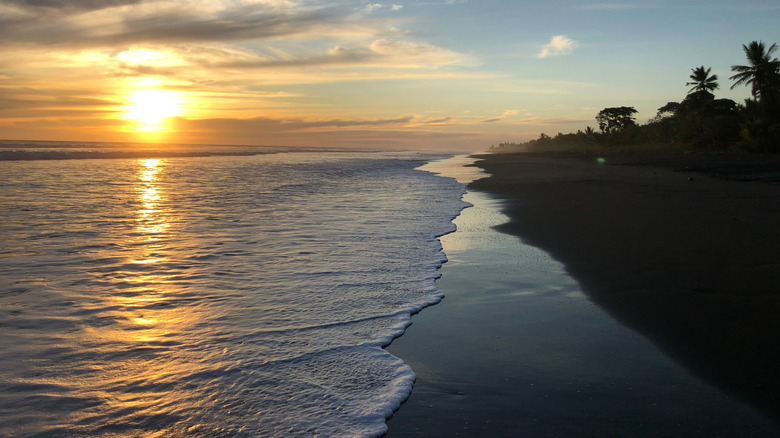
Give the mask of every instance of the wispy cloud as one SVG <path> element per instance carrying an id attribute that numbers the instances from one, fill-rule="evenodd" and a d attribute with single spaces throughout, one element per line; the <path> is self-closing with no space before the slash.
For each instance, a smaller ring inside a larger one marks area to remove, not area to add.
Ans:
<path id="1" fill-rule="evenodd" d="M 483 120 L 479 121 L 482 123 L 493 123 L 501 121 L 510 116 L 518 115 L 519 111 L 517 110 L 505 110 L 500 116 Z"/>
<path id="2" fill-rule="evenodd" d="M 218 83 L 236 86 L 318 83 L 336 80 L 356 80 L 410 77 L 453 73 L 446 68 L 475 64 L 467 55 L 421 41 L 413 41 L 395 26 L 406 22 L 386 17 L 369 17 L 347 3 L 281 0 L 191 0 L 185 9 L 174 0 L 10 0 L 0 5 L 0 64 L 7 79 L 1 86 L 45 86 L 44 76 L 56 66 L 58 78 L 89 81 L 98 89 L 99 82 L 113 78 L 154 77 L 194 84 Z M 365 7 L 398 10 L 403 6 L 364 2 Z M 30 83 L 36 78 L 42 78 L 37 84 Z"/>
<path id="3" fill-rule="evenodd" d="M 278 11 L 263 7 L 249 6 L 220 10 L 213 16 L 205 18 L 195 8 L 184 11 L 179 8 L 159 6 L 151 9 L 146 4 L 135 7 L 113 8 L 55 16 L 39 8 L 28 14 L 6 19 L 0 18 L 0 41 L 5 43 L 46 45 L 56 47 L 88 48 L 93 47 L 112 47 L 134 44 L 177 44 L 204 41 L 215 42 L 222 41 L 226 42 L 286 37 L 298 37 L 315 34 L 322 36 L 342 33 L 350 26 L 365 30 L 366 26 L 356 25 L 349 11 L 333 9 Z"/>
<path id="4" fill-rule="evenodd" d="M 558 35 L 551 38 L 549 43 L 544 46 L 538 56 L 540 58 L 544 58 L 571 54 L 578 45 L 578 42 L 569 38 L 565 35 Z"/>
<path id="5" fill-rule="evenodd" d="M 374 54 L 393 59 L 397 66 L 407 66 L 411 65 L 418 66 L 424 65 L 433 66 L 441 66 L 466 63 L 467 57 L 461 54 L 426 43 L 420 43 L 407 41 L 387 39 L 380 39 L 371 43 L 369 47 Z"/>
<path id="6" fill-rule="evenodd" d="M 120 6 L 138 4 L 142 0 L 4 0 L 6 8 L 15 8 L 19 11 L 23 11 L 32 12 L 36 10 L 49 10 L 53 12 L 81 12 L 109 8 Z"/>
<path id="7" fill-rule="evenodd" d="M 571 117 L 553 117 L 549 118 L 531 117 L 526 117 L 528 118 L 518 119 L 512 123 L 519 125 L 544 126 L 551 126 L 565 124 L 585 124 L 591 121 L 590 119 L 577 118 Z"/>
<path id="8" fill-rule="evenodd" d="M 433 118 L 429 118 L 421 121 L 418 123 L 425 125 L 440 125 L 447 124 L 453 121 L 455 119 L 451 116 L 447 116 L 445 117 Z"/>

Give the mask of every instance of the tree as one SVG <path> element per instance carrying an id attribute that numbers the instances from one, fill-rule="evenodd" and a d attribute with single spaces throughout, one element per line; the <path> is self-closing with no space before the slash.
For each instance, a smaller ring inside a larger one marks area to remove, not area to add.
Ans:
<path id="1" fill-rule="evenodd" d="M 650 141 L 659 142 L 674 142 L 677 131 L 678 119 L 678 111 L 681 106 L 679 102 L 669 102 L 658 109 L 656 116 L 649 120 L 647 124 L 642 127 L 645 138 Z"/>
<path id="2" fill-rule="evenodd" d="M 706 91 L 697 91 L 687 95 L 685 99 L 675 108 L 673 119 L 673 134 L 675 139 L 698 149 L 723 150 L 738 140 L 740 129 L 740 117 L 737 103 L 729 99 L 716 99 L 714 95 Z"/>
<path id="3" fill-rule="evenodd" d="M 773 44 L 767 48 L 762 41 L 754 41 L 749 44 L 742 46 L 748 61 L 749 65 L 735 65 L 730 68 L 737 73 L 730 78 L 735 81 L 731 88 L 741 85 L 750 85 L 753 98 L 754 105 L 746 106 L 743 111 L 745 117 L 741 127 L 742 147 L 748 150 L 768 152 L 773 151 L 780 151 L 780 60 L 771 56 L 777 48 L 777 44 Z"/>
<path id="4" fill-rule="evenodd" d="M 693 68 L 690 78 L 693 82 L 687 82 L 685 86 L 693 86 L 688 92 L 688 94 L 701 91 L 710 92 L 718 89 L 719 85 L 717 81 L 719 76 L 715 75 L 710 75 L 711 68 L 706 68 L 703 66 Z"/>
<path id="5" fill-rule="evenodd" d="M 766 103 L 775 102 L 778 94 L 780 94 L 780 61 L 776 58 L 771 58 L 772 53 L 777 49 L 777 44 L 773 44 L 767 49 L 762 41 L 754 41 L 747 45 L 742 46 L 749 63 L 749 65 L 737 65 L 731 66 L 731 70 L 737 73 L 729 78 L 735 82 L 731 87 L 731 89 L 741 85 L 750 85 L 752 94 L 755 99 Z"/>
<path id="6" fill-rule="evenodd" d="M 656 117 L 660 119 L 664 117 L 674 115 L 679 108 L 681 103 L 675 102 L 669 102 L 663 106 L 658 108 Z"/>
<path id="7" fill-rule="evenodd" d="M 629 127 L 636 126 L 634 115 L 638 112 L 632 107 L 621 106 L 623 107 L 615 107 L 605 108 L 597 114 L 596 119 L 602 132 L 607 134 L 620 132 Z"/>

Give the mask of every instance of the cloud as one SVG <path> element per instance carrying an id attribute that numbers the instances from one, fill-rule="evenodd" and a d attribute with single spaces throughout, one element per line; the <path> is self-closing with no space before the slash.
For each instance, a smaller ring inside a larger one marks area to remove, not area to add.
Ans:
<path id="1" fill-rule="evenodd" d="M 363 9 L 363 13 L 370 14 L 380 10 L 381 9 L 388 9 L 394 12 L 401 10 L 404 6 L 397 4 L 387 5 L 380 3 L 367 3 Z"/>
<path id="2" fill-rule="evenodd" d="M 148 44 L 178 44 L 198 42 L 234 42 L 289 37 L 306 38 L 364 34 L 380 35 L 380 23 L 355 16 L 348 7 L 292 7 L 280 2 L 249 3 L 232 6 L 218 2 L 192 1 L 184 9 L 179 2 L 135 2 L 117 0 L 108 4 L 114 7 L 98 8 L 96 2 L 85 2 L 87 10 L 62 9 L 13 5 L 15 13 L 0 13 L 0 44 L 36 44 L 50 47 L 93 48 Z M 58 3 L 77 5 L 81 2 L 62 0 Z"/>
<path id="3" fill-rule="evenodd" d="M 0 14 L 0 43 L 6 56 L 22 51 L 31 55 L 37 51 L 52 54 L 77 51 L 79 57 L 88 51 L 101 54 L 133 51 L 159 54 L 156 60 L 151 56 L 109 59 L 109 65 L 96 58 L 91 60 L 91 65 L 102 65 L 106 70 L 117 69 L 121 75 L 138 76 L 143 75 L 176 76 L 178 71 L 200 67 L 217 73 L 214 69 L 255 69 L 361 65 L 365 67 L 434 69 L 450 65 L 465 65 L 467 57 L 459 53 L 429 44 L 388 38 L 390 34 L 401 35 L 388 19 L 370 19 L 345 6 L 320 6 L 310 3 L 293 3 L 286 0 L 252 0 L 224 2 L 193 0 L 186 9 L 172 1 L 147 2 L 143 0 L 107 0 L 103 9 L 99 0 L 16 0 L 9 7 L 19 10 L 19 14 Z M 400 10 L 401 5 L 385 6 L 379 3 L 368 3 L 366 9 L 385 8 Z M 50 66 L 53 57 L 46 55 Z"/>
<path id="4" fill-rule="evenodd" d="M 364 12 L 368 13 L 372 13 L 377 10 L 383 7 L 383 5 L 379 3 L 370 3 L 365 6 L 364 11 Z"/>
<path id="5" fill-rule="evenodd" d="M 398 137 L 416 117 L 408 115 L 402 115 L 393 118 L 359 119 L 337 119 L 313 120 L 298 118 L 280 118 L 258 117 L 247 119 L 225 118 L 194 119 L 176 118 L 172 120 L 172 127 L 184 136 L 195 136 L 190 138 L 199 142 L 205 141 L 212 142 L 216 139 L 240 136 L 240 143 L 250 142 L 258 144 L 291 144 L 317 146 L 328 145 L 344 145 L 344 141 L 351 138 L 364 146 L 379 136 Z"/>
<path id="6" fill-rule="evenodd" d="M 174 120 L 176 128 L 185 128 L 190 125 L 214 132 L 228 132 L 237 130 L 244 131 L 256 131 L 268 133 L 273 132 L 284 132 L 317 131 L 342 128 L 357 127 L 366 128 L 388 126 L 407 125 L 416 118 L 411 115 L 402 115 L 394 118 L 308 120 L 297 118 L 282 119 L 278 118 L 259 117 L 248 119 L 231 119 L 227 118 L 217 119 L 199 119 L 195 120 L 180 118 Z"/>
<path id="7" fill-rule="evenodd" d="M 445 117 L 435 118 L 430 118 L 422 121 L 419 123 L 426 125 L 439 125 L 446 124 L 452 121 L 453 121 L 453 117 L 449 116 Z"/>
<path id="8" fill-rule="evenodd" d="M 518 114 L 520 112 L 517 110 L 505 110 L 502 114 L 501 116 L 496 117 L 484 120 L 481 120 L 480 123 L 493 123 L 498 122 L 503 120 L 508 116 L 513 116 Z"/>
<path id="9" fill-rule="evenodd" d="M 50 123 L 52 137 L 56 126 L 67 127 L 76 135 L 78 126 L 92 126 L 96 129 L 82 132 L 91 139 L 130 135 L 124 115 L 131 90 L 143 88 L 165 88 L 182 96 L 182 112 L 176 122 L 197 141 L 211 129 L 209 141 L 221 136 L 226 139 L 240 130 L 259 139 L 269 132 L 294 144 L 307 135 L 352 135 L 369 139 L 378 131 L 396 132 L 416 129 L 419 135 L 441 130 L 453 132 L 461 120 L 443 116 L 387 116 L 383 110 L 347 111 L 354 103 L 329 101 L 323 83 L 351 82 L 364 84 L 368 81 L 471 78 L 483 78 L 484 74 L 460 68 L 475 65 L 472 56 L 424 41 L 425 35 L 400 30 L 415 19 L 399 12 L 404 6 L 380 0 L 357 2 L 294 0 L 190 0 L 185 8 L 176 0 L 0 0 L 0 93 L 6 105 L 0 105 L 0 132 L 22 136 L 21 123 Z M 366 15 L 365 8 L 378 8 L 374 15 Z M 115 126 L 100 134 L 99 126 Z"/>
<path id="10" fill-rule="evenodd" d="M 378 119 L 349 119 L 309 120 L 294 118 L 268 118 L 260 117 L 248 119 L 222 118 L 196 119 L 174 118 L 170 120 L 171 127 L 177 132 L 169 138 L 178 143 L 233 144 L 321 147 L 393 148 L 398 149 L 439 149 L 443 143 L 451 150 L 459 149 L 473 153 L 475 145 L 485 144 L 486 140 L 480 140 L 481 133 L 449 129 L 445 131 L 438 130 L 434 124 L 417 124 L 406 122 L 416 117 L 403 115 L 394 118 Z M 122 121 L 115 119 L 76 118 L 58 118 L 12 121 L 3 125 L 0 120 L 0 128 L 4 134 L 14 137 L 25 138 L 26 133 L 33 131 L 44 140 L 138 141 L 131 133 L 125 133 L 125 137 L 106 137 L 106 133 L 123 131 Z"/>
<path id="11" fill-rule="evenodd" d="M 436 68 L 445 65 L 461 64 L 466 61 L 466 57 L 462 54 L 445 49 L 426 43 L 419 43 L 407 41 L 386 39 L 381 39 L 373 42 L 369 46 L 372 52 L 379 56 L 390 58 L 399 66 L 409 66 L 414 65 L 418 66 L 425 65 Z"/>
<path id="12" fill-rule="evenodd" d="M 61 11 L 76 11 L 80 12 L 94 10 L 109 8 L 126 5 L 138 4 L 141 0 L 6 0 L 6 5 L 13 5 L 22 10 L 31 11 L 38 9 L 49 9 Z"/>
<path id="13" fill-rule="evenodd" d="M 540 58 L 544 58 L 556 56 L 567 55 L 573 52 L 574 48 L 578 47 L 578 42 L 569 38 L 564 35 L 558 35 L 553 37 L 548 44 L 544 46 L 538 56 Z"/>
<path id="14" fill-rule="evenodd" d="M 551 126 L 567 124 L 585 124 L 590 122 L 590 119 L 585 119 L 569 117 L 546 118 L 534 117 L 526 117 L 528 118 L 518 119 L 512 123 L 519 125 L 544 126 Z"/>
<path id="15" fill-rule="evenodd" d="M 184 9 L 180 2 L 172 0 L 10 0 L 0 4 L 0 62 L 4 74 L 11 78 L 14 86 L 47 87 L 45 78 L 56 69 L 57 81 L 91 82 L 96 89 L 115 78 L 166 78 L 168 83 L 213 84 L 243 87 L 359 80 L 442 76 L 453 77 L 453 70 L 446 67 L 473 65 L 474 61 L 463 54 L 420 41 L 412 41 L 394 26 L 407 18 L 369 18 L 345 3 L 278 0 L 191 0 Z M 387 3 L 386 10 L 398 8 Z M 371 1 L 371 7 L 380 5 Z"/>
<path id="16" fill-rule="evenodd" d="M 129 77 L 152 76 L 174 78 L 195 82 L 209 81 L 218 72 L 220 82 L 262 82 L 266 84 L 293 83 L 317 83 L 350 80 L 362 81 L 372 79 L 431 76 L 444 77 L 456 76 L 445 67 L 465 65 L 470 61 L 467 56 L 429 44 L 398 40 L 381 39 L 359 44 L 344 46 L 340 45 L 299 53 L 291 53 L 281 50 L 272 50 L 266 47 L 263 52 L 237 49 L 231 47 L 188 45 L 184 47 L 161 48 L 158 52 L 130 49 L 116 54 L 100 63 L 116 77 Z M 311 70 L 312 66 L 317 68 L 316 75 Z"/>
<path id="17" fill-rule="evenodd" d="M 231 60 L 223 64 L 211 64 L 212 67 L 225 66 L 237 68 L 259 68 L 313 66 L 347 66 L 375 68 L 380 67 L 395 69 L 404 68 L 428 68 L 433 69 L 448 65 L 456 65 L 464 63 L 466 58 L 464 55 L 426 43 L 417 43 L 403 40 L 383 39 L 377 39 L 365 45 L 357 45 L 350 47 L 337 45 L 329 49 L 324 53 L 317 53 L 304 56 L 295 56 L 286 54 L 280 57 L 245 57 L 241 59 Z"/>

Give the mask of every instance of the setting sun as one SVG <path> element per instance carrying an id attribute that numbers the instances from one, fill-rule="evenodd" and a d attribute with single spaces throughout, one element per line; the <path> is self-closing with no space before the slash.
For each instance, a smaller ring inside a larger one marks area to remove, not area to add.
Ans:
<path id="1" fill-rule="evenodd" d="M 129 97 L 130 104 L 127 108 L 127 113 L 126 117 L 131 120 L 135 120 L 142 124 L 144 130 L 149 130 L 153 131 L 162 129 L 161 123 L 164 119 L 179 115 L 180 109 L 180 100 L 174 92 L 163 90 L 153 90 L 139 90 L 132 93 Z"/>

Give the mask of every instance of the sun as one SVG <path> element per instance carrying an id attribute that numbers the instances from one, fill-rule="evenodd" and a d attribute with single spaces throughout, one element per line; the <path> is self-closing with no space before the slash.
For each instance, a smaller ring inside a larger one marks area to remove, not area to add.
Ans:
<path id="1" fill-rule="evenodd" d="M 134 120 L 138 122 L 140 129 L 147 131 L 157 131 L 163 129 L 163 123 L 166 118 L 178 116 L 180 112 L 180 100 L 176 93 L 167 90 L 151 89 L 133 91 L 128 97 L 129 104 L 126 108 L 127 112 L 125 117 L 130 120 Z"/>

